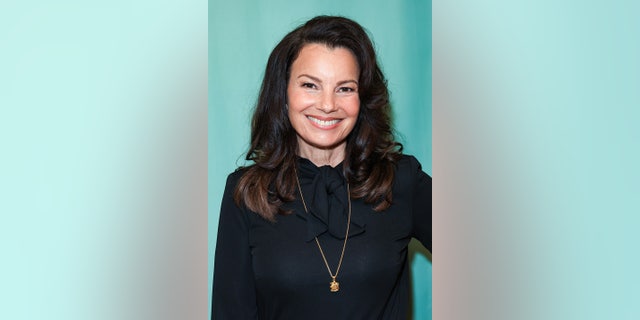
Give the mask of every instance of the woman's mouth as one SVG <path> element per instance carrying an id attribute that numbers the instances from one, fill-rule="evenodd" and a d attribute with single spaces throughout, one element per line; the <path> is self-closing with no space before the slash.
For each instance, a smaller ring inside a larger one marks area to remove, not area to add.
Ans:
<path id="1" fill-rule="evenodd" d="M 323 128 L 330 127 L 335 125 L 341 121 L 341 119 L 323 120 L 316 118 L 315 118 L 311 116 L 307 116 L 308 119 L 318 126 Z"/>

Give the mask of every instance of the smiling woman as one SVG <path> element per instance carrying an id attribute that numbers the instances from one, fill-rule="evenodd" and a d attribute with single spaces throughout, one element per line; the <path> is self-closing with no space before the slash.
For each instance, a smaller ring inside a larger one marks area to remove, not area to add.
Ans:
<path id="1" fill-rule="evenodd" d="M 289 119 L 298 136 L 298 155 L 308 159 L 318 166 L 327 165 L 334 167 L 342 161 L 347 137 L 354 127 L 359 113 L 358 78 L 359 73 L 357 61 L 351 52 L 344 48 L 330 48 L 322 44 L 308 44 L 302 48 L 297 59 L 293 62 L 287 92 L 289 109 L 288 113 Z"/>
<path id="2" fill-rule="evenodd" d="M 212 315 L 213 319 L 405 319 L 409 310 L 409 266 L 407 260 L 408 244 L 412 237 L 419 240 L 427 249 L 431 250 L 431 180 L 414 157 L 402 154 L 402 145 L 395 140 L 390 119 L 389 93 L 369 36 L 359 24 L 343 17 L 319 16 L 292 31 L 281 40 L 270 55 L 252 122 L 251 143 L 246 159 L 254 163 L 229 175 L 222 201 L 215 258 Z"/>

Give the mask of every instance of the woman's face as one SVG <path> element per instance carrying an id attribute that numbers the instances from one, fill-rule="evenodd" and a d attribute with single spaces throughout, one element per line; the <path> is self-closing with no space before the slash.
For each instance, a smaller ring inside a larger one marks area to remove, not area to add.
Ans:
<path id="1" fill-rule="evenodd" d="M 359 111 L 360 103 L 358 89 L 359 69 L 355 56 L 348 49 L 337 47 L 332 49 L 322 44 L 307 44 L 301 50 L 297 58 L 292 65 L 287 91 L 288 99 L 288 114 L 290 121 L 298 136 L 298 143 L 301 151 L 319 149 L 328 151 L 346 147 L 346 138 L 355 126 Z"/>

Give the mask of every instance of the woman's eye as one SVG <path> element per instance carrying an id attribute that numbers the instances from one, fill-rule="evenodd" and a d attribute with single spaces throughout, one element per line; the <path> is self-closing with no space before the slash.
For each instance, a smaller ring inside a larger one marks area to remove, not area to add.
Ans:
<path id="1" fill-rule="evenodd" d="M 308 83 L 304 83 L 303 82 L 302 87 L 312 89 L 316 88 L 315 84 L 311 83 L 306 82 Z"/>
<path id="2" fill-rule="evenodd" d="M 341 92 L 354 92 L 356 91 L 355 88 L 349 87 L 340 87 L 338 91 Z"/>

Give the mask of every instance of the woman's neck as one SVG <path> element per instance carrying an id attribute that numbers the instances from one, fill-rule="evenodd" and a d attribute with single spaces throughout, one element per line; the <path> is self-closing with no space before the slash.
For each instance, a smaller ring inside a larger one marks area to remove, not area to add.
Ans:
<path id="1" fill-rule="evenodd" d="M 298 151 L 298 155 L 309 160 L 314 164 L 319 167 L 327 165 L 335 167 L 343 161 L 345 157 L 346 142 L 334 148 L 328 149 L 322 149 L 314 147 L 307 145 L 299 145 Z"/>

